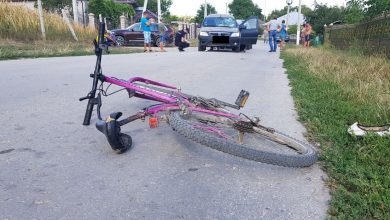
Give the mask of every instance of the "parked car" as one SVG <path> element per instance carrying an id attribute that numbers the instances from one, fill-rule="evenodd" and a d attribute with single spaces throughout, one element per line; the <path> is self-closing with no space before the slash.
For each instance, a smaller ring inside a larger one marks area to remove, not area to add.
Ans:
<path id="1" fill-rule="evenodd" d="M 251 48 L 252 45 L 257 43 L 258 31 L 258 17 L 252 17 L 248 19 L 243 21 L 242 24 L 238 25 L 234 17 L 230 15 L 216 14 L 211 14 L 206 17 L 203 22 L 199 32 L 198 41 L 198 51 L 205 51 L 206 47 L 215 48 L 231 48 L 232 50 L 237 52 L 245 50 L 247 48 Z"/>
<path id="2" fill-rule="evenodd" d="M 124 29 L 115 29 L 110 31 L 115 35 L 118 45 L 123 46 L 130 46 L 143 45 L 144 43 L 144 37 L 143 32 L 141 28 L 141 24 L 140 23 L 136 23 Z M 150 27 L 151 27 L 151 35 L 152 45 L 157 46 L 159 46 L 160 42 L 160 37 L 157 23 L 152 23 Z M 166 30 L 165 34 L 166 38 L 166 44 L 171 44 L 173 41 L 174 33 L 173 29 L 168 26 L 164 25 L 164 26 Z"/>

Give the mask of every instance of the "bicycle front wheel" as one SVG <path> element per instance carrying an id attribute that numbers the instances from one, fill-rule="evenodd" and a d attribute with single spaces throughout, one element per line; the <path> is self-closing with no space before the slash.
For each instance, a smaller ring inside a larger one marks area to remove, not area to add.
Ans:
<path id="1" fill-rule="evenodd" d="M 235 121 L 225 118 L 218 117 L 203 113 L 192 113 L 190 116 L 184 117 L 178 112 L 172 112 L 169 117 L 169 123 L 174 130 L 188 138 L 194 141 L 209 147 L 232 155 L 259 162 L 288 167 L 305 167 L 313 165 L 317 159 L 316 153 L 312 146 L 306 143 L 300 141 L 278 131 L 256 127 L 241 126 Z"/>

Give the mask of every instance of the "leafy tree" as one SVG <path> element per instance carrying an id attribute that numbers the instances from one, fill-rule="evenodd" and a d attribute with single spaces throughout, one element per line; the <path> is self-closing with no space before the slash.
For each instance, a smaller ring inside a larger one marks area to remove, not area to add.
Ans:
<path id="1" fill-rule="evenodd" d="M 288 6 L 285 6 L 283 9 L 279 10 L 273 10 L 269 16 L 268 15 L 268 20 L 271 20 L 274 16 L 279 17 L 283 16 L 287 14 Z M 310 16 L 313 12 L 313 10 L 307 6 L 306 5 L 302 5 L 301 8 L 301 13 L 305 16 Z M 294 7 L 290 7 L 290 12 L 297 11 L 298 11 L 298 6 Z"/>
<path id="2" fill-rule="evenodd" d="M 366 16 L 370 18 L 382 15 L 386 15 L 390 13 L 390 1 L 388 0 L 367 0 L 365 1 L 366 11 Z"/>
<path id="3" fill-rule="evenodd" d="M 263 15 L 261 13 L 262 11 L 257 4 L 254 4 L 252 0 L 234 0 L 228 5 L 229 9 L 229 12 L 234 15 L 235 18 L 240 19 L 245 19 L 251 16 L 263 17 Z"/>
<path id="4" fill-rule="evenodd" d="M 107 19 L 107 23 L 108 23 L 110 27 L 117 27 L 119 24 L 119 18 L 122 14 L 123 15 L 133 16 L 135 13 L 134 9 L 130 6 L 128 4 L 124 4 L 116 3 L 112 0 L 90 0 L 89 3 L 89 12 L 93 13 L 97 16 L 100 14 Z"/>
<path id="5" fill-rule="evenodd" d="M 350 0 L 347 2 L 347 6 L 345 10 L 345 22 L 350 23 L 355 23 L 359 22 L 363 20 L 365 16 L 364 9 L 364 0 Z"/>
<path id="6" fill-rule="evenodd" d="M 289 25 L 288 28 L 287 32 L 290 34 L 296 34 L 297 32 L 297 25 Z"/>
<path id="7" fill-rule="evenodd" d="M 161 11 L 162 15 L 160 15 L 166 19 L 169 15 L 170 17 L 169 8 L 170 8 L 172 4 L 172 0 L 161 0 Z M 147 9 L 148 9 L 153 12 L 157 14 L 158 10 L 157 4 L 157 0 L 149 0 L 148 2 Z M 136 0 L 137 4 L 143 6 L 144 2 L 144 0 Z"/>
<path id="8" fill-rule="evenodd" d="M 179 17 L 175 15 L 170 15 L 169 13 L 169 15 L 164 17 L 164 23 L 169 24 L 173 21 L 178 21 L 179 19 Z"/>
<path id="9" fill-rule="evenodd" d="M 204 4 L 201 4 L 199 10 L 198 8 L 197 14 L 194 20 L 194 21 L 196 21 L 194 22 L 199 24 L 203 22 L 204 16 Z M 210 14 L 214 14 L 218 12 L 216 10 L 215 7 L 208 3 L 207 4 L 207 13 L 208 15 Z"/>
<path id="10" fill-rule="evenodd" d="M 70 9 L 72 9 L 72 0 L 42 0 L 42 8 L 48 11 L 53 12 L 61 13 L 61 9 L 67 7 Z M 71 12 L 72 12 L 72 10 L 68 10 Z"/>
<path id="11" fill-rule="evenodd" d="M 329 7 L 325 4 L 317 4 L 315 8 L 311 14 L 307 16 L 306 17 L 307 21 L 311 24 L 314 31 L 318 34 L 323 34 L 324 32 L 324 25 L 326 24 L 328 25 L 336 21 L 343 21 L 345 16 L 344 15 L 344 8 L 338 7 L 337 6 Z"/>

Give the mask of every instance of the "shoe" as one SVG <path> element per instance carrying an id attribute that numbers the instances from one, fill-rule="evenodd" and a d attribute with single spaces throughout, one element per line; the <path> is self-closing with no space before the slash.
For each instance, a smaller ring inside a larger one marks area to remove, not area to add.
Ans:
<path id="1" fill-rule="evenodd" d="M 180 48 L 177 49 L 181 52 L 184 52 L 184 49 Z"/>
<path id="2" fill-rule="evenodd" d="M 390 135 L 390 124 L 389 124 L 382 126 L 366 126 L 362 125 L 357 122 L 356 122 L 348 128 L 348 133 L 352 134 L 350 135 L 360 136 L 364 136 L 368 134 L 369 133 L 374 133 L 380 136 Z"/>
<path id="3" fill-rule="evenodd" d="M 269 50 L 271 51 L 267 51 L 269 52 L 273 52 L 273 50 Z"/>

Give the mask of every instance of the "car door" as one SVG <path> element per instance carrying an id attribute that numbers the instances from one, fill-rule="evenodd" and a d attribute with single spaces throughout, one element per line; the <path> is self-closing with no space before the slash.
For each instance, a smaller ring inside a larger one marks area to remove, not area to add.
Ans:
<path id="1" fill-rule="evenodd" d="M 140 23 L 137 23 L 129 27 L 129 31 L 126 34 L 126 38 L 125 36 L 126 42 L 130 45 L 135 45 L 142 44 L 144 40 L 143 33 L 142 29 L 141 31 L 141 27 Z"/>
<path id="2" fill-rule="evenodd" d="M 240 28 L 241 37 L 240 42 L 241 45 L 245 45 L 256 44 L 257 42 L 258 37 L 259 33 L 259 25 L 258 18 L 254 16 L 252 17 L 251 17 L 242 22 L 243 23 L 239 26 Z"/>

